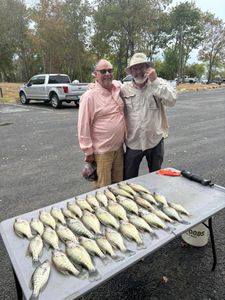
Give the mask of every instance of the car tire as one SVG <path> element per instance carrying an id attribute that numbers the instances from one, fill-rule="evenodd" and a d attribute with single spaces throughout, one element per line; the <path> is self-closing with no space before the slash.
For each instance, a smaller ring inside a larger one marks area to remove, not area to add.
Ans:
<path id="1" fill-rule="evenodd" d="M 26 93 L 21 92 L 20 95 L 20 100 L 21 104 L 25 105 L 29 104 L 29 98 L 28 100 L 25 94 Z"/>
<path id="2" fill-rule="evenodd" d="M 79 107 L 79 100 L 75 100 L 74 102 L 76 107 Z"/>
<path id="3" fill-rule="evenodd" d="M 57 95 L 58 94 L 52 93 L 54 94 L 51 94 L 50 98 L 52 107 L 56 109 L 61 107 L 62 105 L 61 101 L 59 101 L 59 99 Z"/>

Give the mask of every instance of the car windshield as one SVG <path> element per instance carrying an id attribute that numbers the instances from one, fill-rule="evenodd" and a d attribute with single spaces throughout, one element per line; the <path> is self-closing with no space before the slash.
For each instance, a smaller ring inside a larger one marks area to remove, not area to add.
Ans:
<path id="1" fill-rule="evenodd" d="M 52 75 L 50 76 L 49 77 L 49 82 L 47 83 L 52 84 L 57 84 L 66 83 L 70 83 L 70 80 L 68 76 L 58 75 Z"/>

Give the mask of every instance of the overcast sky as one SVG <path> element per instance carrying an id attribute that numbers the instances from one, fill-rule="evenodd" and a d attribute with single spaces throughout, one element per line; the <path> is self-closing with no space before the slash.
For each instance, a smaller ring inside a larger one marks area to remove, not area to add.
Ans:
<path id="1" fill-rule="evenodd" d="M 200 8 L 201 10 L 205 12 L 208 11 L 214 14 L 215 14 L 215 16 L 221 19 L 225 22 L 225 1 L 223 0 L 184 0 L 173 0 L 173 5 L 188 1 L 191 2 L 195 2 L 196 6 Z"/>

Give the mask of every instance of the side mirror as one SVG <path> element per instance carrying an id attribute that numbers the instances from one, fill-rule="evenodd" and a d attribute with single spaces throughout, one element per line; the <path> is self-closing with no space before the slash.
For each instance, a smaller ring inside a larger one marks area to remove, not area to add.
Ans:
<path id="1" fill-rule="evenodd" d="M 26 85 L 29 87 L 30 86 L 32 86 L 32 83 L 28 82 Z"/>

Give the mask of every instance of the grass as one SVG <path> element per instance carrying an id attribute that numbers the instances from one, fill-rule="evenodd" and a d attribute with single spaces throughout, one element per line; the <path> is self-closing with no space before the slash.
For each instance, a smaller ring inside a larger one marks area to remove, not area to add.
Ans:
<path id="1" fill-rule="evenodd" d="M 1 94 L 1 90 L 0 91 L 0 103 L 14 103 L 19 102 L 19 89 L 22 84 L 23 83 L 14 83 L 0 82 L 0 88 L 2 90 L 3 98 Z"/>
<path id="2" fill-rule="evenodd" d="M 14 83 L 0 82 L 0 104 L 9 103 L 15 103 L 19 102 L 19 89 L 22 84 L 23 83 Z M 198 91 L 203 90 L 216 88 L 220 87 L 219 85 L 215 84 L 192 84 L 186 83 L 188 84 L 179 84 L 177 87 L 177 91 L 179 92 L 194 91 Z M 2 98 L 1 92 L 1 88 L 2 90 L 3 97 Z"/>

